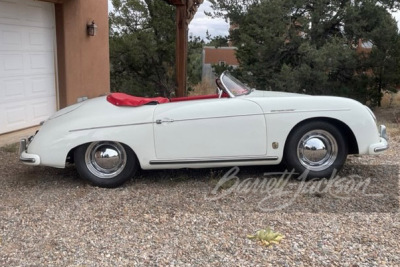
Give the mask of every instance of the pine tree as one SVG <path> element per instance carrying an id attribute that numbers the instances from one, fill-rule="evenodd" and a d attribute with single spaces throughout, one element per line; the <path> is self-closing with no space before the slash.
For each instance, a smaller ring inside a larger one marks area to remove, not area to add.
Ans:
<path id="1" fill-rule="evenodd" d="M 175 88 L 175 81 L 174 77 L 175 67 L 175 8 L 160 0 L 113 0 L 114 11 L 110 13 L 110 43 L 111 91 L 120 91 L 141 96 L 152 96 L 157 95 L 168 96 Z"/>
<path id="2" fill-rule="evenodd" d="M 213 16 L 223 16 L 240 27 L 230 32 L 230 38 L 238 48 L 237 56 L 241 66 L 237 74 L 257 88 L 316 94 L 340 95 L 355 98 L 365 103 L 368 102 L 372 105 L 379 105 L 382 90 L 393 88 L 400 83 L 399 60 L 399 36 L 396 22 L 388 11 L 399 9 L 399 1 L 356 1 L 352 0 L 332 1 L 275 0 L 211 0 L 214 9 Z M 371 48 L 363 54 L 360 46 L 366 45 Z"/>

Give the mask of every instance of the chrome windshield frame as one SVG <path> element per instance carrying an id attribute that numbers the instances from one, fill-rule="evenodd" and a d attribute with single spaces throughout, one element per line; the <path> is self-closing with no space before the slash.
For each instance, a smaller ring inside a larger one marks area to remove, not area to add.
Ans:
<path id="1" fill-rule="evenodd" d="M 226 85 L 223 80 L 224 76 L 228 76 L 225 74 L 228 72 L 224 71 L 221 75 L 220 77 L 220 81 L 223 86 L 225 90 L 228 94 L 230 98 L 235 98 L 236 96 L 230 91 Z"/>
<path id="2" fill-rule="evenodd" d="M 224 71 L 221 75 L 219 79 L 223 87 L 224 91 L 228 94 L 230 98 L 234 98 L 239 96 L 246 95 L 250 94 L 252 91 L 252 89 L 248 88 L 248 86 L 244 84 L 239 80 L 233 76 L 227 71 Z M 238 85 L 239 86 L 244 87 L 242 88 L 248 92 L 244 94 L 235 95 L 226 84 L 224 81 L 224 78 L 225 76 L 234 83 Z"/>

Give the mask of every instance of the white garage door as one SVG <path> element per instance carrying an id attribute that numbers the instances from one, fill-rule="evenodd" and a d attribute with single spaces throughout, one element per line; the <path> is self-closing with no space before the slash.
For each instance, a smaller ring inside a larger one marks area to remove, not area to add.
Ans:
<path id="1" fill-rule="evenodd" d="M 28 0 L 0 0 L 0 134 L 36 125 L 53 113 L 56 109 L 55 54 L 55 28 L 54 5 L 50 3 Z"/>

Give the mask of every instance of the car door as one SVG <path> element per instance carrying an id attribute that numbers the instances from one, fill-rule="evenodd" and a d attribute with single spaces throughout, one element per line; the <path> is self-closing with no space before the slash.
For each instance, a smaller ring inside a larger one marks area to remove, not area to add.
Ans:
<path id="1" fill-rule="evenodd" d="M 183 159 L 225 158 L 228 157 L 243 158 L 266 155 L 266 146 L 267 140 L 265 119 L 261 108 L 254 102 L 239 98 L 225 99 L 200 100 L 192 101 L 174 102 L 157 106 L 154 113 L 154 136 L 156 155 L 157 159 L 166 159 L 168 160 Z"/>

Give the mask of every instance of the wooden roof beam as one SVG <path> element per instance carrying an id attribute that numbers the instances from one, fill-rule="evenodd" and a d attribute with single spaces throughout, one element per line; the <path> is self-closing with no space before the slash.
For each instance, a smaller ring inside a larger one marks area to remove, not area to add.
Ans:
<path id="1" fill-rule="evenodd" d="M 180 5 L 185 5 L 186 3 L 186 1 L 184 0 L 163 0 L 166 2 L 171 5 L 177 6 Z"/>

